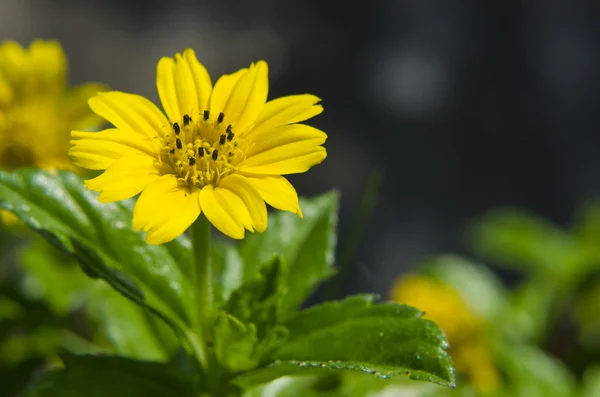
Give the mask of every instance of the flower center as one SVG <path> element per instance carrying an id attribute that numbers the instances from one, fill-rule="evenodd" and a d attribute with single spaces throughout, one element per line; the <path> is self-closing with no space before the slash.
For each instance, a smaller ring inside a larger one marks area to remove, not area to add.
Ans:
<path id="1" fill-rule="evenodd" d="M 216 185 L 220 179 L 236 171 L 236 165 L 245 157 L 245 151 L 241 148 L 246 146 L 244 141 L 237 138 L 231 125 L 223 125 L 225 115 L 221 112 L 214 118 L 207 109 L 200 114 L 192 116 L 185 114 L 182 120 L 172 123 L 164 134 L 164 143 L 160 161 L 169 165 L 177 177 L 186 181 L 189 186 L 195 186 L 201 188 L 209 184 Z"/>

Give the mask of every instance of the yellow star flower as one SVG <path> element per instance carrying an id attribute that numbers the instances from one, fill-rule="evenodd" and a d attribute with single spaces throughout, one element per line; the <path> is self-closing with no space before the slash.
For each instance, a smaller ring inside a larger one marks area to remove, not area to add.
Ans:
<path id="1" fill-rule="evenodd" d="M 58 41 L 34 40 L 27 49 L 13 41 L 7 41 L 0 44 L 0 169 L 9 170 L 21 167 L 32 166 L 48 169 L 74 169 L 67 155 L 69 147 L 69 132 L 73 129 L 87 129 L 101 126 L 102 120 L 87 107 L 87 100 L 105 87 L 94 83 L 81 85 L 70 89 L 67 85 L 67 59 Z"/>
<path id="2" fill-rule="evenodd" d="M 472 385 L 483 395 L 492 394 L 502 385 L 500 375 L 493 361 L 492 353 L 484 337 L 484 322 L 463 299 L 457 291 L 448 285 L 429 277 L 416 274 L 408 274 L 397 279 L 391 291 L 392 300 L 413 306 L 425 312 L 424 317 L 433 321 L 443 330 L 447 337 L 451 347 L 451 354 L 458 373 L 467 377 Z"/>
<path id="3" fill-rule="evenodd" d="M 116 91 L 100 94 L 89 101 L 91 109 L 116 127 L 96 133 L 72 131 L 73 145 L 70 155 L 75 164 L 85 168 L 107 171 L 85 183 L 88 188 L 100 192 L 99 201 L 112 202 L 130 198 L 141 192 L 133 211 L 133 229 L 147 232 L 146 241 L 152 245 L 170 241 L 184 232 L 202 212 L 217 229 L 233 238 L 242 239 L 246 230 L 264 231 L 268 225 L 265 201 L 273 207 L 302 215 L 295 189 L 282 175 L 304 172 L 325 159 L 326 151 L 322 145 L 328 136 L 318 129 L 298 123 L 321 113 L 320 99 L 312 95 L 287 96 L 267 102 L 268 86 L 268 66 L 263 60 L 237 72 L 220 77 L 213 87 L 210 76 L 190 48 L 172 58 L 163 57 L 157 65 L 157 89 L 166 116 L 145 97 Z"/>

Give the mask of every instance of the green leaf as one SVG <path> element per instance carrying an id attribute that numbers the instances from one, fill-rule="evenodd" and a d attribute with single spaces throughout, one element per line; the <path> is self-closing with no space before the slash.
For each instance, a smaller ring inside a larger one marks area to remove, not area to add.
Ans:
<path id="1" fill-rule="evenodd" d="M 349 298 L 340 302 L 330 302 L 315 306 L 297 314 L 284 324 L 289 330 L 289 338 L 269 355 L 271 363 L 261 368 L 239 375 L 233 382 L 244 388 L 267 382 L 282 376 L 305 374 L 325 374 L 340 371 L 355 371 L 369 373 L 384 378 L 406 373 L 411 379 L 424 380 L 449 386 L 454 386 L 454 370 L 447 350 L 448 344 L 441 330 L 432 322 L 421 318 L 422 313 L 417 309 L 404 305 L 389 303 L 374 304 L 374 296 L 362 295 Z"/>
<path id="2" fill-rule="evenodd" d="M 136 359 L 166 362 L 174 354 L 179 345 L 178 341 L 172 329 L 152 315 L 144 308 L 130 301 L 106 285 L 97 285 L 88 304 L 88 312 L 97 320 L 99 332 L 109 341 L 113 348 L 114 353 Z"/>
<path id="3" fill-rule="evenodd" d="M 455 289 L 476 313 L 483 318 L 491 319 L 502 312 L 508 304 L 509 297 L 501 282 L 494 273 L 490 271 L 484 266 L 468 259 L 457 255 L 446 254 L 433 257 L 421 262 L 418 269 L 423 273 L 433 277 Z"/>
<path id="4" fill-rule="evenodd" d="M 94 281 L 86 277 L 74 260 L 55 248 L 39 237 L 19 250 L 18 261 L 24 272 L 23 286 L 26 294 L 29 298 L 36 300 L 42 300 L 59 316 L 65 315 L 84 306 L 95 285 Z"/>
<path id="5" fill-rule="evenodd" d="M 305 217 L 301 220 L 297 215 L 285 212 L 276 212 L 269 217 L 269 225 L 265 233 L 255 233 L 248 236 L 241 245 L 240 252 L 244 262 L 245 271 L 244 280 L 252 279 L 261 265 L 276 255 L 280 255 L 285 265 L 283 285 L 287 291 L 282 303 L 282 313 L 288 313 L 298 308 L 323 280 L 334 274 L 334 257 L 335 251 L 338 204 L 338 195 L 334 193 L 329 193 L 307 200 L 299 200 Z"/>
<path id="6" fill-rule="evenodd" d="M 246 326 L 232 315 L 222 312 L 215 322 L 215 345 L 214 347 L 217 360 L 221 365 L 233 373 L 249 370 L 256 367 L 258 363 L 258 359 L 255 355 L 255 349 L 258 344 L 258 340 L 256 328 L 253 324 Z"/>
<path id="7" fill-rule="evenodd" d="M 512 208 L 500 208 L 488 212 L 473 223 L 470 233 L 471 244 L 475 252 L 486 257 L 500 265 L 504 265 L 548 275 L 565 282 L 565 277 L 571 277 L 580 267 L 585 265 L 588 260 L 587 253 L 582 254 L 575 239 L 545 219 L 526 211 Z"/>
<path id="8" fill-rule="evenodd" d="M 186 268 L 179 268 L 190 262 L 190 242 L 183 236 L 168 244 L 156 246 L 146 244 L 142 235 L 131 230 L 132 201 L 106 204 L 98 202 L 97 195 L 85 189 L 81 178 L 68 172 L 53 173 L 31 169 L 21 169 L 10 173 L 0 172 L 0 207 L 15 213 L 21 220 L 56 246 L 77 258 L 86 272 L 91 276 L 103 278 L 113 287 L 129 298 L 152 309 L 170 323 L 184 330 L 189 324 L 188 304 L 194 300 Z"/>
<path id="9" fill-rule="evenodd" d="M 278 323 L 279 317 L 279 311 L 284 291 L 282 291 L 282 276 L 281 272 L 282 264 L 280 257 L 275 257 L 264 265 L 254 279 L 246 281 L 241 287 L 232 292 L 229 300 L 223 308 L 244 323 L 251 323 L 255 324 L 262 336 L 267 329 Z"/>
<path id="10" fill-rule="evenodd" d="M 150 396 L 163 397 L 196 397 L 195 389 L 198 381 L 190 374 L 184 373 L 177 368 L 164 364 L 146 361 L 138 361 L 115 356 L 78 356 L 69 354 L 62 357 L 66 368 L 51 372 L 42 377 L 25 392 L 24 397 L 77 397 L 81 396 L 92 397 L 146 397 Z"/>
<path id="11" fill-rule="evenodd" d="M 580 396 L 583 397 L 595 397 L 600 396 L 600 365 L 595 365 L 587 368 L 584 374 L 582 381 L 582 388 Z"/>
<path id="12" fill-rule="evenodd" d="M 243 347 L 246 358 L 235 358 L 241 354 L 231 352 L 230 349 L 223 349 L 222 362 L 240 360 L 241 364 L 234 365 L 230 363 L 225 366 L 233 372 L 238 372 L 256 367 L 266 353 L 280 343 L 287 334 L 285 327 L 279 324 L 281 303 L 283 294 L 281 287 L 282 274 L 281 273 L 282 263 L 280 257 L 275 257 L 270 261 L 264 264 L 254 279 L 247 281 L 232 293 L 223 308 L 228 314 L 221 317 L 221 321 L 215 329 L 215 338 L 226 346 L 239 340 L 240 347 L 235 347 L 236 351 Z M 218 334 L 223 331 L 223 335 Z"/>
<path id="13" fill-rule="evenodd" d="M 216 303 L 220 303 L 228 301 L 232 292 L 240 287 L 244 281 L 244 263 L 238 250 L 237 246 L 225 241 L 215 239 L 211 245 L 211 254 L 214 271 L 214 282 L 213 286 Z"/>
<path id="14" fill-rule="evenodd" d="M 522 344 L 501 342 L 496 348 L 500 366 L 507 377 L 507 387 L 508 395 L 518 397 L 538 396 L 543 397 L 570 397 L 574 395 L 575 389 L 575 378 L 561 362 L 549 356 L 544 352 L 535 347 Z"/>

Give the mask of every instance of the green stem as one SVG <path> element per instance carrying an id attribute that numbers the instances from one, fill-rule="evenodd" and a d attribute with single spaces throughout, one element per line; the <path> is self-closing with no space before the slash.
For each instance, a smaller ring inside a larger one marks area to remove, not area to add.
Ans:
<path id="1" fill-rule="evenodd" d="M 206 347 L 212 325 L 212 321 L 214 308 L 214 299 L 212 287 L 212 266 L 210 254 L 210 235 L 211 227 L 209 222 L 202 213 L 191 227 L 191 235 L 193 247 L 193 257 L 192 278 L 194 281 L 195 297 L 196 301 L 195 310 L 195 326 L 198 338 L 198 344 L 194 349 L 202 367 L 206 370 L 208 364 L 207 349 Z"/>

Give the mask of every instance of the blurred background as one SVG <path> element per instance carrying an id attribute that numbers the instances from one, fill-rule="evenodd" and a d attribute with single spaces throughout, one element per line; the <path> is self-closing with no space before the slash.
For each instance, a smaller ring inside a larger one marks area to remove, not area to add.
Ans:
<path id="1" fill-rule="evenodd" d="M 370 174 L 375 171 L 384 174 L 379 201 L 370 219 L 342 292 L 388 291 L 394 277 L 425 254 L 444 251 L 463 252 L 463 229 L 468 220 L 493 206 L 512 205 L 527 208 L 562 225 L 571 219 L 576 203 L 600 193 L 600 50 L 600 3 L 592 1 L 516 1 L 437 0 L 346 2 L 315 0 L 139 0 L 0 0 L 0 39 L 15 39 L 25 46 L 34 38 L 57 38 L 69 56 L 71 83 L 94 80 L 107 83 L 114 89 L 142 94 L 156 101 L 155 69 L 158 58 L 192 47 L 214 77 L 234 71 L 260 58 L 270 63 L 271 97 L 308 92 L 321 96 L 326 111 L 311 123 L 329 133 L 327 160 L 311 172 L 291 179 L 303 196 L 334 188 L 342 191 L 341 238 L 348 233 Z"/>

